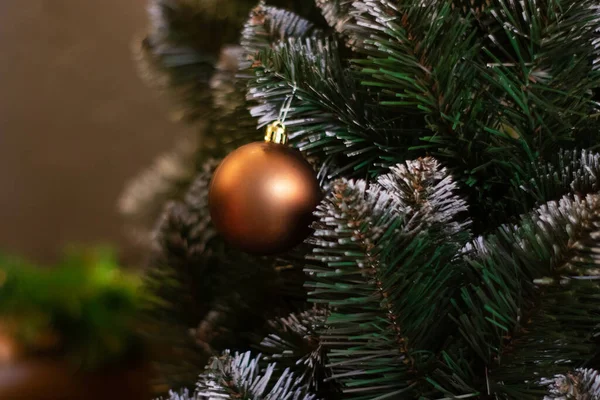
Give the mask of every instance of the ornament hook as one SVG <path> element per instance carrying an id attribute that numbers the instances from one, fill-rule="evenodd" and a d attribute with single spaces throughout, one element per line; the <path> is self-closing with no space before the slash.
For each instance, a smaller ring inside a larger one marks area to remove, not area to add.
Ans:
<path id="1" fill-rule="evenodd" d="M 264 138 L 266 142 L 274 143 L 279 144 L 284 144 L 284 145 L 288 143 L 288 138 L 285 127 L 282 122 L 278 120 L 268 125 L 266 129 L 265 138 Z"/>
<path id="2" fill-rule="evenodd" d="M 265 138 L 264 138 L 266 142 L 274 143 L 279 144 L 284 144 L 284 145 L 288 143 L 288 138 L 286 130 L 284 123 L 291 108 L 291 105 L 296 92 L 296 86 L 294 86 L 291 94 L 287 96 L 280 111 L 278 120 L 268 125 L 266 129 Z"/>

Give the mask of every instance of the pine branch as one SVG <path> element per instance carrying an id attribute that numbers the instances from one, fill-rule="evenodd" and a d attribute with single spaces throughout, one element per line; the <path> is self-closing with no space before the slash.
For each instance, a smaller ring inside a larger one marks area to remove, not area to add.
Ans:
<path id="1" fill-rule="evenodd" d="M 151 29 L 148 39 L 152 47 L 159 47 L 165 49 L 169 47 L 184 47 L 193 49 L 195 53 L 210 55 L 217 57 L 223 45 L 236 44 L 240 30 L 251 7 L 255 4 L 255 0 L 151 0 L 148 9 L 151 25 Z"/>
<path id="2" fill-rule="evenodd" d="M 366 66 L 364 71 L 375 79 L 367 84 L 384 85 L 390 95 L 401 100 L 382 103 L 399 107 L 420 107 L 431 119 L 432 130 L 441 134 L 472 134 L 477 125 L 485 127 L 490 135 L 486 140 L 493 142 L 494 135 L 508 147 L 515 147 L 532 161 L 535 150 L 547 155 L 546 148 L 554 150 L 556 145 L 571 137 L 566 131 L 574 127 L 579 128 L 590 117 L 591 105 L 588 101 L 592 88 L 598 87 L 598 77 L 592 70 L 593 42 L 598 25 L 598 13 L 591 12 L 593 1 L 585 1 L 571 4 L 568 0 L 554 2 L 538 1 L 520 3 L 495 0 L 486 8 L 497 18 L 496 23 L 501 29 L 488 32 L 497 48 L 506 42 L 513 48 L 488 49 L 488 55 L 496 63 L 488 62 L 481 78 L 475 69 L 481 64 L 478 54 L 480 42 L 474 37 L 470 16 L 451 11 L 451 3 L 429 0 L 425 3 L 418 1 L 397 6 L 386 0 L 371 0 L 356 3 L 354 7 L 364 12 L 358 24 L 370 28 L 371 36 L 365 39 L 363 51 L 375 55 L 372 59 L 361 61 Z M 491 95 L 483 106 L 489 110 L 479 114 L 472 114 L 463 110 L 476 110 L 477 106 L 468 106 L 473 94 L 484 87 Z M 499 119 L 486 120 L 486 113 L 503 110 Z M 501 51 L 506 57 L 501 60 L 492 53 Z M 501 35 L 507 35 L 509 40 L 502 40 Z M 485 86 L 482 77 L 488 80 Z M 511 143 L 511 138 L 519 142 Z"/>
<path id="3" fill-rule="evenodd" d="M 525 174 L 530 178 L 526 181 L 519 181 L 517 178 L 514 182 L 513 196 L 523 204 L 523 209 L 527 210 L 536 205 L 540 205 L 551 200 L 557 200 L 569 193 L 575 193 L 582 196 L 600 191 L 600 183 L 597 179 L 600 175 L 600 156 L 596 153 L 586 150 L 560 150 L 555 161 L 532 163 Z"/>
<path id="4" fill-rule="evenodd" d="M 246 96 L 246 88 L 248 80 L 252 78 L 247 71 L 255 61 L 257 52 L 268 49 L 280 42 L 292 38 L 296 39 L 321 36 L 322 32 L 311 22 L 292 12 L 266 5 L 263 0 L 259 5 L 252 10 L 242 32 L 241 46 L 227 47 L 222 51 L 220 61 L 217 65 L 217 70 L 210 82 L 213 95 L 213 109 L 211 115 L 209 133 L 205 135 L 209 142 L 204 140 L 205 147 L 209 147 L 211 156 L 223 157 L 236 148 L 251 141 L 262 139 L 262 132 L 256 129 L 256 121 L 247 109 Z M 269 1 L 273 4 L 284 4 L 309 15 L 314 7 L 306 4 L 302 5 L 289 0 Z"/>
<path id="5" fill-rule="evenodd" d="M 218 48 L 212 48 L 218 40 L 204 42 L 193 25 L 202 21 L 202 27 L 207 22 L 195 7 L 199 7 L 201 3 L 184 0 L 153 0 L 149 5 L 148 10 L 151 22 L 150 33 L 139 45 L 143 57 L 137 57 L 144 62 L 142 68 L 147 76 L 149 71 L 158 70 L 164 87 L 164 80 L 168 81 L 168 85 L 181 99 L 183 107 L 184 119 L 195 120 L 206 112 L 209 105 L 208 83 L 214 71 L 214 67 L 218 53 Z M 157 76 L 157 72 L 149 76 Z"/>
<path id="6" fill-rule="evenodd" d="M 362 84 L 380 91 L 378 106 L 388 110 L 391 119 L 401 115 L 408 115 L 423 120 L 421 129 L 406 132 L 415 143 L 411 149 L 425 150 L 447 164 L 467 187 L 471 187 L 470 202 L 473 213 L 490 221 L 503 220 L 512 205 L 501 200 L 509 188 L 509 179 L 520 173 L 525 160 L 535 159 L 519 142 L 501 127 L 497 117 L 498 103 L 491 104 L 487 99 L 488 83 L 484 81 L 479 70 L 481 40 L 474 25 L 471 14 L 464 15 L 452 6 L 451 2 L 434 0 L 410 0 L 397 4 L 387 0 L 368 0 L 353 3 L 359 29 L 355 30 L 357 49 L 367 57 L 355 62 L 361 70 Z M 487 228 L 478 224 L 475 229 L 482 232 Z M 393 129 L 387 136 L 398 135 Z"/>
<path id="7" fill-rule="evenodd" d="M 456 312 L 454 318 L 468 346 L 479 360 L 471 367 L 475 375 L 465 378 L 464 373 L 451 366 L 454 373 L 474 383 L 479 392 L 514 399 L 537 399 L 545 392 L 536 382 L 536 376 L 542 375 L 549 376 L 569 368 L 582 365 L 594 358 L 597 352 L 597 344 L 593 338 L 600 322 L 600 316 L 597 312 L 598 274 L 598 258 L 594 255 L 598 244 L 600 224 L 600 195 L 589 195 L 585 198 L 565 197 L 559 202 L 550 202 L 524 217 L 518 226 L 501 228 L 497 234 L 474 244 L 475 253 L 466 260 L 472 271 L 467 275 L 472 284 L 462 289 L 460 298 L 455 299 Z"/>
<path id="8" fill-rule="evenodd" d="M 238 108 L 245 107 L 245 94 L 243 90 L 240 90 L 240 86 L 237 77 L 240 68 L 239 64 L 243 54 L 243 48 L 240 46 L 225 46 L 221 52 L 219 61 L 215 73 L 210 82 L 211 93 L 213 98 L 213 107 L 219 111 L 219 117 L 223 118 L 234 114 Z"/>
<path id="9" fill-rule="evenodd" d="M 490 1 L 486 0 L 452 0 L 452 7 L 460 9 L 463 13 L 463 15 L 470 13 L 474 14 L 475 16 L 479 17 L 487 11 L 490 10 Z"/>
<path id="10" fill-rule="evenodd" d="M 257 55 L 260 51 L 264 51 L 273 47 L 278 43 L 285 41 L 291 38 L 297 39 L 322 36 L 323 33 L 315 27 L 313 23 L 289 11 L 273 7 L 266 6 L 263 0 L 259 5 L 252 10 L 242 32 L 241 45 L 245 51 L 244 62 L 240 68 L 243 70 L 250 68 L 254 62 L 257 62 Z"/>
<path id="11" fill-rule="evenodd" d="M 378 110 L 369 108 L 367 93 L 358 87 L 349 70 L 344 67 L 336 44 L 327 40 L 307 39 L 303 41 L 293 40 L 280 44 L 275 49 L 259 52 L 254 69 L 256 77 L 249 81 L 248 100 L 260 103 L 251 109 L 252 116 L 258 117 L 261 126 L 278 119 L 285 100 L 293 94 L 293 102 L 286 121 L 292 144 L 308 154 L 317 156 L 325 162 L 337 156 L 335 163 L 338 167 L 331 175 L 351 175 L 366 171 L 376 173 L 385 165 L 392 165 L 401 160 L 408 147 L 401 137 L 389 137 L 381 131 L 391 124 Z M 411 129 L 409 124 L 405 129 Z"/>
<path id="12" fill-rule="evenodd" d="M 169 392 L 169 397 L 165 398 L 161 398 L 158 400 L 199 400 L 192 395 L 190 395 L 189 390 L 185 389 L 180 392 L 176 393 L 172 391 Z"/>
<path id="13" fill-rule="evenodd" d="M 470 224 L 469 220 L 459 221 L 460 215 L 467 212 L 467 205 L 465 201 L 457 196 L 458 186 L 454 181 L 447 169 L 441 166 L 438 161 L 430 157 L 426 157 L 392 167 L 391 173 L 378 177 L 378 183 L 393 197 L 395 210 L 401 214 L 406 215 L 408 220 L 414 218 L 433 232 L 437 232 L 445 239 L 466 231 Z"/>
<path id="14" fill-rule="evenodd" d="M 213 159 L 205 162 L 201 172 L 197 175 L 193 184 L 189 189 L 182 202 L 173 202 L 167 205 L 162 218 L 158 223 L 156 231 L 156 240 L 160 247 L 166 252 L 169 266 L 177 267 L 177 258 L 181 258 L 186 263 L 190 262 L 196 263 L 211 241 L 216 237 L 216 232 L 210 223 L 210 216 L 208 210 L 208 191 L 211 178 L 220 160 Z"/>
<path id="15" fill-rule="evenodd" d="M 152 165 L 141 173 L 127 184 L 118 204 L 120 212 L 134 225 L 145 232 L 151 230 L 162 210 L 166 202 L 181 198 L 197 173 L 196 159 L 199 149 L 199 145 L 194 137 L 186 137 L 175 144 L 175 148 L 157 158 Z"/>
<path id="16" fill-rule="evenodd" d="M 236 43 L 247 12 L 254 5 L 254 0 L 151 0 L 148 8 L 151 24 L 149 35 L 139 45 L 144 55 L 137 58 L 143 61 L 142 69 L 145 75 L 160 77 L 161 87 L 168 86 L 180 101 L 182 117 L 190 121 L 201 119 L 210 111 L 211 106 L 210 83 L 223 46 Z M 151 70 L 161 71 L 148 74 Z"/>
<path id="17" fill-rule="evenodd" d="M 131 44 L 131 48 L 133 59 L 138 75 L 144 84 L 160 93 L 164 93 L 170 89 L 170 83 L 171 79 L 169 75 L 160 65 L 159 61 L 151 51 L 147 43 L 145 36 L 136 36 Z"/>
<path id="18" fill-rule="evenodd" d="M 173 114 L 175 118 L 189 122 L 198 120 L 206 113 L 210 104 L 210 96 L 208 90 L 208 86 L 210 78 L 214 72 L 215 59 L 197 54 L 191 48 L 173 48 L 165 49 L 161 52 L 151 47 L 149 40 L 145 39 L 135 45 L 134 52 L 137 53 L 136 59 L 139 73 L 145 83 L 151 87 L 169 95 L 176 100 L 177 108 Z"/>
<path id="19" fill-rule="evenodd" d="M 201 375 L 195 393 L 190 396 L 188 392 L 184 392 L 180 395 L 173 392 L 168 400 L 199 400 L 222 399 L 236 400 L 241 399 L 264 400 L 315 400 L 315 396 L 309 393 L 308 388 L 301 383 L 301 379 L 297 378 L 286 369 L 276 382 L 273 378 L 273 372 L 276 364 L 270 364 L 264 372 L 260 372 L 260 356 L 252 359 L 250 353 L 232 355 L 226 351 L 222 356 L 213 358 L 203 375 Z"/>
<path id="20" fill-rule="evenodd" d="M 547 2 L 543 0 L 523 3 L 494 0 L 482 8 L 471 2 L 470 6 L 478 8 L 478 13 L 464 12 L 452 2 L 412 0 L 398 4 L 387 0 L 367 0 L 354 3 L 357 25 L 363 29 L 354 32 L 359 41 L 357 46 L 368 58 L 356 61 L 365 77 L 363 84 L 381 89 L 381 103 L 400 114 L 419 113 L 426 120 L 430 132 L 422 130 L 414 132 L 424 144 L 420 146 L 446 163 L 467 186 L 473 186 L 470 201 L 474 214 L 492 221 L 504 221 L 505 214 L 514 214 L 522 210 L 517 201 L 504 201 L 510 179 L 529 179 L 524 167 L 542 156 L 549 158 L 559 146 L 567 146 L 574 137 L 581 143 L 593 143 L 593 132 L 597 132 L 595 107 L 590 101 L 593 87 L 598 87 L 597 72 L 592 70 L 593 34 L 597 28 L 598 13 L 591 13 L 591 1 L 572 3 L 568 0 Z M 485 226 L 476 226 L 477 231 L 485 231 Z M 479 50 L 484 45 L 489 46 L 484 53 Z"/>
<path id="21" fill-rule="evenodd" d="M 146 49 L 139 49 L 136 56 L 139 74 L 147 84 L 172 98 L 175 107 L 173 115 L 176 120 L 187 119 L 199 122 L 197 134 L 201 145 L 198 150 L 197 159 L 202 160 L 212 157 L 223 157 L 236 148 L 251 141 L 256 140 L 262 136 L 256 129 L 256 125 L 246 108 L 245 93 L 245 81 L 238 78 L 239 64 L 243 52 L 240 46 L 224 46 L 218 56 L 211 63 L 210 75 L 204 80 L 193 76 L 187 77 L 180 76 L 181 82 L 173 83 L 171 75 L 179 76 L 178 70 L 165 65 Z"/>
<path id="22" fill-rule="evenodd" d="M 329 26 L 335 29 L 335 31 L 345 36 L 346 41 L 350 39 L 347 31 L 353 28 L 353 18 L 351 14 L 353 0 L 315 0 Z M 347 44 L 352 47 L 356 44 L 351 42 Z"/>
<path id="23" fill-rule="evenodd" d="M 322 342 L 328 349 L 332 378 L 339 382 L 348 398 L 364 398 L 362 396 L 394 396 L 398 398 L 414 398 L 417 393 L 429 390 L 419 374 L 427 374 L 434 355 L 449 334 L 447 316 L 451 302 L 442 300 L 451 297 L 462 271 L 451 263 L 458 250 L 468 238 L 468 234 L 456 232 L 442 241 L 436 231 L 432 236 L 427 230 L 427 218 L 433 218 L 434 210 L 429 215 L 423 206 L 412 216 L 399 213 L 395 203 L 407 204 L 415 199 L 413 191 L 403 192 L 391 185 L 392 193 L 376 185 L 368 189 L 365 183 L 340 180 L 335 183 L 332 194 L 320 205 L 316 214 L 320 221 L 315 224 L 314 254 L 311 258 L 321 264 L 307 266 L 306 270 L 314 282 L 308 283 L 311 301 L 328 305 L 332 311 L 326 322 L 327 329 L 321 333 Z M 456 196 L 450 202 L 447 197 L 453 186 L 451 180 L 431 180 L 422 183 L 437 186 L 429 199 L 433 205 L 443 200 L 458 206 L 453 210 L 457 214 L 464 205 Z M 423 175 L 435 176 L 438 172 L 436 162 L 422 164 L 424 168 L 432 168 Z M 386 177 L 385 181 L 398 183 L 404 170 L 396 168 L 397 178 Z M 439 220 L 447 217 L 440 215 Z"/>
<path id="24" fill-rule="evenodd" d="M 261 136 L 256 132 L 255 124 L 246 109 L 244 83 L 237 78 L 242 52 L 242 47 L 227 45 L 237 42 L 239 31 L 254 0 L 152 0 L 149 8 L 152 24 L 150 33 L 136 52 L 141 76 L 150 84 L 164 92 L 168 89 L 176 100 L 178 118 L 190 121 L 200 121 L 204 122 L 201 141 L 205 157 L 222 157 L 235 148 Z"/>
<path id="25" fill-rule="evenodd" d="M 202 173 L 198 176 L 183 200 L 168 203 L 156 229 L 156 245 L 158 252 L 147 276 L 147 285 L 150 291 L 160 302 L 153 308 L 150 316 L 152 320 L 151 340 L 172 349 L 158 360 L 160 376 L 167 381 L 158 383 L 176 389 L 194 382 L 197 376 L 212 354 L 212 348 L 205 346 L 198 346 L 189 331 L 210 314 L 212 300 L 218 293 L 214 285 L 202 277 L 217 275 L 219 265 L 210 259 L 205 260 L 203 256 L 207 247 L 216 237 L 216 232 L 211 228 L 207 205 L 208 186 L 213 172 L 218 164 L 217 159 L 206 162 Z"/>
<path id="26" fill-rule="evenodd" d="M 592 61 L 595 55 L 593 43 L 600 25 L 600 16 L 594 9 L 596 2 L 592 0 L 575 2 L 568 0 L 547 1 L 539 0 L 519 3 L 502 0 L 495 0 L 489 5 L 500 29 L 489 34 L 493 44 L 486 50 L 491 60 L 483 75 L 489 82 L 492 104 L 503 104 L 498 110 L 503 126 L 508 126 L 513 135 L 529 148 L 528 152 L 549 155 L 555 152 L 558 146 L 564 145 L 576 137 L 582 137 L 598 130 L 597 118 L 591 118 L 593 107 L 591 102 L 592 90 L 599 86 L 600 74 L 594 70 Z"/>
<path id="27" fill-rule="evenodd" d="M 331 374 L 329 369 L 325 367 L 327 360 L 326 351 L 322 344 L 318 330 L 323 326 L 327 316 L 327 310 L 315 307 L 309 310 L 296 314 L 291 314 L 287 317 L 274 320 L 269 323 L 271 333 L 263 339 L 258 348 L 265 356 L 265 361 L 276 361 L 279 369 L 284 368 L 293 372 L 298 376 L 301 376 L 303 381 L 313 393 L 321 394 L 329 399 L 334 398 L 334 393 L 338 391 L 333 385 L 326 382 Z"/>
<path id="28" fill-rule="evenodd" d="M 544 400 L 567 400 L 571 399 L 580 400 L 600 400 L 600 377 L 597 370 L 589 369 L 582 369 L 580 368 L 570 373 L 558 375 L 551 379 L 546 379 L 542 380 L 541 384 L 548 387 L 548 395 L 544 397 Z"/>
<path id="29" fill-rule="evenodd" d="M 450 2 L 412 0 L 397 6 L 386 0 L 368 0 L 354 3 L 355 13 L 360 13 L 356 24 L 364 29 L 357 32 L 361 46 L 359 50 L 371 56 L 367 59 L 357 61 L 365 78 L 363 84 L 379 88 L 382 93 L 381 103 L 404 113 L 420 112 L 426 119 L 431 130 L 441 136 L 422 138 L 431 143 L 430 148 L 438 148 L 449 140 L 461 140 L 477 120 L 480 107 L 477 96 L 478 86 L 476 70 L 473 62 L 479 49 L 479 42 L 474 36 L 469 24 L 460 14 L 452 11 Z"/>
<path id="30" fill-rule="evenodd" d="M 212 110 L 210 115 L 205 118 L 208 122 L 208 126 L 202 138 L 203 149 L 206 154 L 213 157 L 224 157 L 232 151 L 241 146 L 250 142 L 262 139 L 263 134 L 256 129 L 256 122 L 248 112 L 245 97 L 246 87 L 246 81 L 239 76 L 240 64 L 244 51 L 241 46 L 228 46 L 222 50 L 220 59 L 217 65 L 217 69 L 210 82 L 212 98 Z"/>
<path id="31" fill-rule="evenodd" d="M 313 302 L 326 304 L 333 308 L 326 322 L 327 328 L 321 335 L 323 344 L 328 348 L 332 378 L 340 383 L 347 398 L 357 398 L 361 396 L 398 396 L 412 390 L 410 375 L 410 356 L 399 326 L 394 320 L 388 319 L 389 303 L 384 300 L 383 289 L 379 280 L 379 267 L 378 253 L 384 251 L 386 247 L 378 244 L 381 238 L 391 236 L 398 227 L 398 223 L 392 215 L 382 213 L 390 204 L 389 196 L 379 190 L 367 191 L 366 183 L 341 180 L 335 183 L 332 194 L 320 205 L 316 215 L 320 221 L 315 224 L 314 259 L 324 265 L 307 266 L 306 271 L 316 281 L 309 283 L 309 297 Z"/>

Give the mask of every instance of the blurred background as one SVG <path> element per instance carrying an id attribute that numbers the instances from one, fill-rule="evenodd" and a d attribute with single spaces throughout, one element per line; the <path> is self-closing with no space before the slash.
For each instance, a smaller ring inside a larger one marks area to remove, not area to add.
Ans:
<path id="1" fill-rule="evenodd" d="M 123 218 L 119 216 L 116 203 L 125 183 L 151 162 L 158 154 L 171 147 L 177 136 L 184 133 L 185 127 L 169 122 L 167 101 L 143 84 L 137 75 L 131 53 L 131 44 L 135 36 L 143 34 L 147 25 L 146 0 L 113 0 L 93 1 L 71 0 L 1 0 L 0 8 L 0 250 L 20 255 L 44 264 L 54 262 L 65 245 L 74 242 L 81 244 L 107 243 L 117 245 L 122 261 L 128 264 L 137 264 L 142 252 L 125 234 Z"/>

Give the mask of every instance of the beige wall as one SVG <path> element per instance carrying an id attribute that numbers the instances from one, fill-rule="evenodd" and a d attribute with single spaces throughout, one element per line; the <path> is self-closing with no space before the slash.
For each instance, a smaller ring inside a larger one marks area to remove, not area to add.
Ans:
<path id="1" fill-rule="evenodd" d="M 180 129 L 168 122 L 166 104 L 137 78 L 130 53 L 130 45 L 134 34 L 142 32 L 146 26 L 145 0 L 0 0 L 0 249 L 19 253 L 42 260 L 52 260 L 62 245 L 71 242 L 91 243 L 102 242 L 126 243 L 122 222 L 116 211 L 115 202 L 125 181 L 150 162 L 153 157 L 173 143 L 175 132 Z M 130 249 L 124 252 L 129 260 L 134 253 Z"/>

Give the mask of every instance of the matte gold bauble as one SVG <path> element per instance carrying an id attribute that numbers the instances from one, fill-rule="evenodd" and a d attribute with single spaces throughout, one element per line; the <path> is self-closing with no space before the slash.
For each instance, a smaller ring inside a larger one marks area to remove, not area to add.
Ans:
<path id="1" fill-rule="evenodd" d="M 313 218 L 313 213 L 322 197 L 318 181 L 312 168 L 300 152 L 286 145 L 287 139 L 283 125 L 277 122 L 269 126 L 264 142 L 252 143 L 239 148 L 225 158 L 215 172 L 210 186 L 209 197 L 209 205 L 212 221 L 216 228 L 228 242 L 246 252 L 263 255 L 281 253 L 292 248 L 304 240 L 310 233 L 310 225 Z"/>

